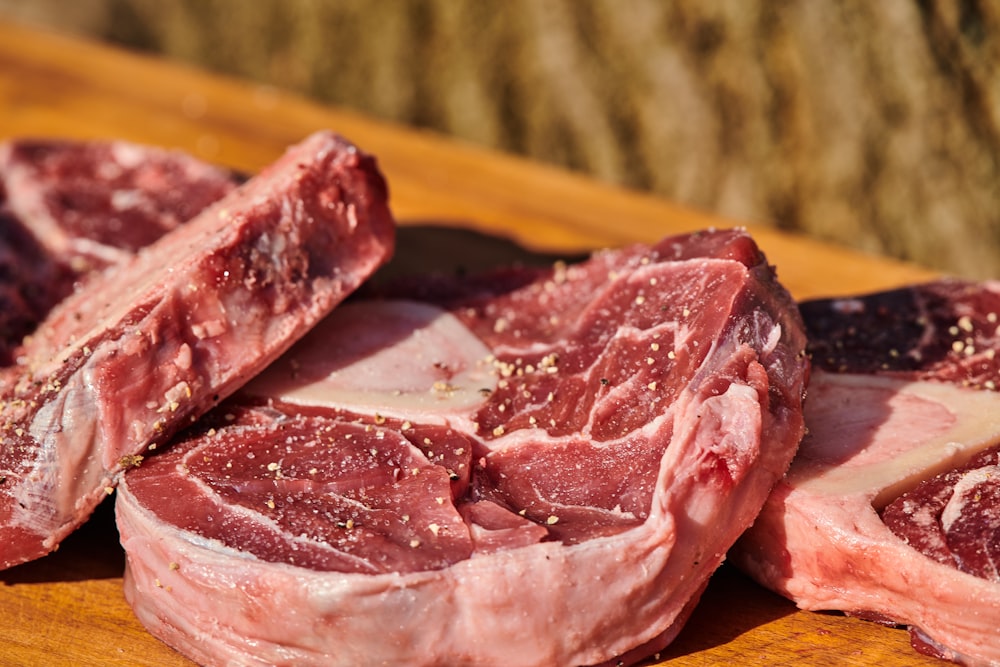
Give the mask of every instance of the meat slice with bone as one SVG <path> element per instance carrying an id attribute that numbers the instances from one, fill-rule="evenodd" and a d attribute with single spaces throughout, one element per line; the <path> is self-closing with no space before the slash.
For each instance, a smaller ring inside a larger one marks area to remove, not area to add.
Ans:
<path id="1" fill-rule="evenodd" d="M 52 307 L 71 292 L 75 283 L 91 272 L 125 260 L 137 250 L 185 222 L 236 187 L 239 178 L 230 171 L 204 163 L 184 153 L 119 141 L 21 140 L 0 143 L 0 364 L 9 365 L 14 347 L 34 329 Z"/>
<path id="2" fill-rule="evenodd" d="M 0 424 L 3 435 L 0 471 L 0 567 L 8 567 L 45 555 L 86 518 L 116 483 L 122 469 L 138 463 L 147 448 L 155 448 L 273 361 L 385 261 L 392 248 L 395 228 L 387 207 L 385 185 L 372 160 L 340 137 L 319 132 L 288 151 L 277 162 L 182 225 L 163 224 L 173 229 L 129 258 L 85 279 L 82 286 L 57 304 L 15 353 L 16 362 L 0 369 Z"/>
<path id="3" fill-rule="evenodd" d="M 345 303 L 270 368 L 165 449 L 124 474 L 115 504 L 126 560 L 125 595 L 143 624 L 155 635 L 203 665 L 292 665 L 419 664 L 579 665 L 634 662 L 664 647 L 678 633 L 710 576 L 789 463 L 803 431 L 801 402 L 807 371 L 804 334 L 796 308 L 746 233 L 733 230 L 669 238 L 658 244 L 601 252 L 579 264 L 501 271 L 477 277 L 420 279 L 379 296 Z"/>
<path id="4" fill-rule="evenodd" d="M 785 595 L 805 609 L 842 611 L 881 622 L 910 626 L 911 644 L 921 652 L 969 664 L 1000 664 L 1000 581 L 996 567 L 1000 554 L 1000 474 L 1000 396 L 995 391 L 1000 380 L 1000 284 L 945 280 L 853 298 L 819 300 L 800 304 L 810 338 L 813 368 L 806 404 L 807 435 L 786 478 L 775 489 L 756 522 L 733 550 L 733 559 L 761 583 Z"/>

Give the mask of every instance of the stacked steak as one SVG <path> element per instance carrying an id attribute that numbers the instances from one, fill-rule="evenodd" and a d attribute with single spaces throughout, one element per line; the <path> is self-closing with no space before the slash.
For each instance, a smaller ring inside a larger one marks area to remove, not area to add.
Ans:
<path id="1" fill-rule="evenodd" d="M 813 366 L 806 411 L 808 434 L 792 467 L 732 555 L 757 580 L 782 593 L 806 609 L 840 610 L 872 620 L 909 626 L 913 645 L 922 652 L 969 664 L 1000 664 L 1000 647 L 995 638 L 1000 618 L 1000 396 L 996 392 L 1000 374 L 1000 284 L 945 280 L 859 297 L 813 301 L 800 305 L 809 332 Z"/>
<path id="2" fill-rule="evenodd" d="M 807 376 L 804 333 L 796 308 L 749 237 L 741 231 L 712 231 L 597 254 L 583 263 L 535 270 L 511 269 L 474 277 L 422 277 L 342 305 L 279 361 L 159 452 L 125 474 L 116 505 L 122 541 L 127 553 L 126 594 L 139 619 L 154 634 L 204 665 L 462 664 L 577 665 L 633 662 L 662 648 L 678 633 L 710 576 L 788 466 L 803 432 L 802 398 Z"/>
<path id="3" fill-rule="evenodd" d="M 3 234 L 2 314 L 4 364 L 0 370 L 0 567 L 8 567 L 46 554 L 83 521 L 116 484 L 120 475 L 275 359 L 379 266 L 391 251 L 394 227 L 386 205 L 386 186 L 371 160 L 341 138 L 323 132 L 304 141 L 259 175 L 238 188 L 232 175 L 182 156 L 128 144 L 11 143 L 0 152 L 4 197 L 0 218 Z"/>

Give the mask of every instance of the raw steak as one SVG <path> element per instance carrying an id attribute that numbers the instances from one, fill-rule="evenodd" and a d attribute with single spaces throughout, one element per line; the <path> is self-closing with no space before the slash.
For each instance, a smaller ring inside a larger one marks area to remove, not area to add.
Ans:
<path id="1" fill-rule="evenodd" d="M 425 280 L 387 296 L 344 304 L 272 367 L 177 441 L 124 476 L 115 507 L 127 558 L 126 595 L 141 622 L 155 635 L 204 665 L 288 665 L 410 664 L 579 665 L 635 661 L 662 648 L 677 634 L 709 578 L 789 463 L 803 431 L 801 401 L 807 370 L 799 313 L 749 237 L 741 231 L 720 231 L 666 239 L 658 245 L 601 252 L 579 265 L 504 271 L 477 278 Z"/>
<path id="2" fill-rule="evenodd" d="M 0 365 L 10 365 L 13 348 L 32 331 L 51 308 L 72 291 L 74 283 L 89 272 L 123 260 L 201 211 L 236 187 L 237 179 L 230 171 L 208 165 L 182 153 L 117 141 L 15 140 L 0 144 Z"/>
<path id="3" fill-rule="evenodd" d="M 318 133 L 292 149 L 270 168 L 130 258 L 87 280 L 81 288 L 59 303 L 17 351 L 17 363 L 0 370 L 0 426 L 3 430 L 0 471 L 0 564 L 5 568 L 46 554 L 80 523 L 113 487 L 122 469 L 139 463 L 146 448 L 156 447 L 274 360 L 385 260 L 391 250 L 394 227 L 386 205 L 386 188 L 371 159 L 332 133 Z"/>
<path id="4" fill-rule="evenodd" d="M 995 568 L 1000 554 L 1000 479 L 997 456 L 1000 439 L 1000 396 L 996 392 L 1000 363 L 1000 329 L 1000 284 L 946 280 L 855 298 L 813 301 L 800 305 L 809 333 L 814 368 L 806 406 L 807 435 L 789 473 L 768 500 L 759 518 L 733 551 L 734 560 L 765 585 L 784 594 L 806 609 L 839 610 L 874 620 L 909 626 L 913 646 L 922 652 L 972 664 L 1000 664 L 1000 579 Z"/>

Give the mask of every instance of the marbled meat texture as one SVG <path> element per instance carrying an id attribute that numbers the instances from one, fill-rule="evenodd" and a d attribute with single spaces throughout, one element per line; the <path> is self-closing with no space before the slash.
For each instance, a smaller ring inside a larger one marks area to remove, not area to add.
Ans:
<path id="1" fill-rule="evenodd" d="M 536 271 L 519 269 L 475 277 L 416 278 L 383 297 L 344 304 L 284 357 L 169 448 L 125 474 L 115 507 L 127 559 L 126 594 L 140 620 L 156 635 L 202 664 L 291 665 L 411 664 L 580 665 L 633 662 L 666 646 L 681 628 L 711 574 L 788 465 L 803 432 L 801 401 L 808 372 L 803 331 L 796 307 L 746 233 L 732 230 L 669 238 L 658 244 L 600 252 L 586 262 Z"/>
<path id="2" fill-rule="evenodd" d="M 805 412 L 809 432 L 786 479 L 776 488 L 754 526 L 733 551 L 734 558 L 762 583 L 785 594 L 803 608 L 838 610 L 884 622 L 909 626 L 913 646 L 924 653 L 971 664 L 999 665 L 1000 590 L 997 563 L 1000 558 L 1000 396 L 995 392 L 1000 378 L 1000 283 L 944 280 L 859 297 L 811 301 L 800 305 L 809 333 L 814 368 Z"/>
<path id="3" fill-rule="evenodd" d="M 206 164 L 183 153 L 118 141 L 19 140 L 0 143 L 0 365 L 10 365 L 14 348 L 36 327 L 50 309 L 73 290 L 74 284 L 93 271 L 118 263 L 189 219 L 236 187 L 239 178 L 230 171 Z"/>
<path id="4" fill-rule="evenodd" d="M 176 210 L 157 224 L 168 232 L 126 259 L 90 276 L 55 306 L 27 339 L 14 350 L 15 362 L 0 369 L 0 563 L 6 568 L 46 554 L 87 517 L 100 500 L 112 491 L 122 470 L 139 462 L 148 448 L 155 448 L 273 361 L 386 260 L 394 242 L 394 224 L 387 208 L 385 184 L 372 159 L 338 136 L 322 131 L 289 150 L 280 160 L 179 227 L 175 221 L 185 216 Z M 96 220 L 104 203 L 88 207 L 95 200 L 153 201 L 159 177 L 128 179 L 129 193 L 114 190 L 119 167 L 106 164 L 94 177 L 111 179 L 110 191 L 96 188 L 93 198 L 80 195 L 80 207 L 47 209 L 67 222 L 69 247 L 103 224 L 79 222 L 93 213 Z M 158 236 L 160 231 L 130 234 L 124 250 Z M 74 169 L 56 169 L 52 178 L 83 179 Z M 130 161 L 141 161 L 141 149 L 129 148 Z M 197 181 L 192 186 L 192 206 L 201 188 Z M 60 189 L 83 193 L 87 188 L 68 185 Z M 149 183 L 150 194 L 131 193 Z"/>

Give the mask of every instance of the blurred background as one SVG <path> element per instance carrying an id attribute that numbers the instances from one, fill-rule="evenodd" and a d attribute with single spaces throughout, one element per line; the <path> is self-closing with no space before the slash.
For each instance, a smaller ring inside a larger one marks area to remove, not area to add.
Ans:
<path id="1" fill-rule="evenodd" d="M 214 71 L 287 88 L 319 100 L 575 170 L 742 221 L 773 225 L 969 277 L 1000 276 L 1000 0 L 768 0 L 155 0 L 0 0 L 0 18 L 45 26 L 192 63 Z"/>

